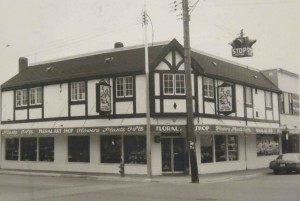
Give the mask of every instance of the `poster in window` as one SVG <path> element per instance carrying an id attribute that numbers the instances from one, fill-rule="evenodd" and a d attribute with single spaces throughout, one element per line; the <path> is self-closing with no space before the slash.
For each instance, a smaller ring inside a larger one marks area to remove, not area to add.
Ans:
<path id="1" fill-rule="evenodd" d="M 235 93 L 233 85 L 226 83 L 221 84 L 223 85 L 218 86 L 218 112 L 224 114 L 224 115 L 228 115 L 235 112 Z"/>
<path id="2" fill-rule="evenodd" d="M 111 87 L 107 82 L 101 81 L 96 85 L 96 87 L 97 105 L 96 109 L 98 113 L 103 114 L 109 114 L 111 111 Z"/>

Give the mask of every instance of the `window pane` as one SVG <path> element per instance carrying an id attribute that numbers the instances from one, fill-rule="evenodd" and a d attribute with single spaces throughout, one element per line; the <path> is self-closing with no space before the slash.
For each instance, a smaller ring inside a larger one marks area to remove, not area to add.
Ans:
<path id="1" fill-rule="evenodd" d="M 163 75 L 164 83 L 164 94 L 170 95 L 174 94 L 174 83 L 173 76 L 175 75 L 169 74 L 165 74 Z"/>
<path id="2" fill-rule="evenodd" d="M 27 93 L 27 89 L 23 89 L 21 90 L 17 90 L 16 93 L 16 106 L 18 107 L 23 106 L 27 106 L 27 95 L 28 97 Z"/>
<path id="3" fill-rule="evenodd" d="M 124 157 L 125 163 L 136 164 L 146 164 L 146 136 L 125 136 L 124 139 Z"/>
<path id="4" fill-rule="evenodd" d="M 71 83 L 71 99 L 72 101 L 76 101 L 85 100 L 85 82 L 81 81 L 83 82 L 75 82 Z"/>
<path id="5" fill-rule="evenodd" d="M 204 79 L 203 84 L 204 82 L 203 90 L 204 96 L 210 98 L 214 98 L 214 88 L 213 79 L 204 77 Z"/>
<path id="6" fill-rule="evenodd" d="M 17 138 L 12 138 L 10 139 L 6 139 L 5 142 L 5 159 L 8 160 L 18 160 L 19 150 L 19 139 Z"/>
<path id="7" fill-rule="evenodd" d="M 22 105 L 25 106 L 26 106 L 28 102 L 28 98 L 27 89 L 23 89 L 25 90 L 22 90 Z"/>
<path id="8" fill-rule="evenodd" d="M 121 161 L 121 146 L 122 148 L 121 136 L 101 136 L 101 162 L 104 163 L 120 163 Z"/>
<path id="9" fill-rule="evenodd" d="M 79 82 L 79 100 L 85 100 L 85 82 Z"/>
<path id="10" fill-rule="evenodd" d="M 52 137 L 46 137 L 42 138 L 39 138 L 39 161 L 54 161 L 54 138 Z"/>
<path id="11" fill-rule="evenodd" d="M 124 97 L 124 89 L 123 82 L 123 78 L 117 78 L 116 81 L 116 93 L 117 97 Z"/>
<path id="12" fill-rule="evenodd" d="M 226 136 L 224 135 L 215 135 L 215 148 L 216 162 L 222 161 L 226 161 L 227 160 L 226 151 Z"/>
<path id="13" fill-rule="evenodd" d="M 33 138 L 29 137 L 31 138 L 21 138 L 21 151 L 20 156 L 21 154 L 21 160 L 24 161 L 36 161 L 37 159 L 37 138 Z"/>
<path id="14" fill-rule="evenodd" d="M 278 155 L 279 153 L 279 136 L 277 135 L 257 135 L 256 139 L 257 143 L 257 156 Z"/>
<path id="15" fill-rule="evenodd" d="M 31 88 L 29 92 L 30 94 L 30 105 L 34 105 L 36 101 L 35 98 L 35 89 L 33 88 Z"/>
<path id="16" fill-rule="evenodd" d="M 133 96 L 133 78 L 131 77 L 126 77 L 125 80 L 125 96 L 128 97 L 129 97 Z"/>
<path id="17" fill-rule="evenodd" d="M 90 160 L 90 140 L 89 136 L 69 136 L 68 139 L 68 161 L 71 162 L 89 162 Z"/>
<path id="18" fill-rule="evenodd" d="M 228 159 L 229 161 L 233 161 L 238 160 L 238 137 L 233 135 L 229 135 L 228 138 Z"/>
<path id="19" fill-rule="evenodd" d="M 272 101 L 271 96 L 271 92 L 265 92 L 266 106 L 267 107 L 272 107 Z"/>
<path id="20" fill-rule="evenodd" d="M 183 75 L 178 74 L 174 77 L 176 77 L 176 94 L 185 94 L 185 76 Z"/>
<path id="21" fill-rule="evenodd" d="M 211 135 L 201 135 L 201 163 L 208 163 L 213 162 L 213 136 Z"/>
<path id="22" fill-rule="evenodd" d="M 246 87 L 246 104 L 252 105 L 252 94 L 251 90 L 253 90 L 249 87 Z"/>

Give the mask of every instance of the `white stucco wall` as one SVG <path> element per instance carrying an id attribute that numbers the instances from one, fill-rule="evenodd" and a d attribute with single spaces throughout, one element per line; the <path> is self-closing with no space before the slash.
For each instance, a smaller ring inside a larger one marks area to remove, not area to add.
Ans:
<path id="1" fill-rule="evenodd" d="M 2 102 L 1 113 L 1 119 L 2 121 L 6 121 L 13 120 L 14 106 L 14 92 L 12 91 L 5 91 L 3 92 L 2 93 L 2 97 L 1 104 Z"/>
<path id="2" fill-rule="evenodd" d="M 146 113 L 146 80 L 146 76 L 144 75 L 139 75 L 137 76 L 136 77 L 136 113 Z"/>
<path id="3" fill-rule="evenodd" d="M 63 117 L 67 117 L 68 115 L 68 84 L 55 84 L 57 85 L 52 85 L 44 86 L 44 118 Z"/>

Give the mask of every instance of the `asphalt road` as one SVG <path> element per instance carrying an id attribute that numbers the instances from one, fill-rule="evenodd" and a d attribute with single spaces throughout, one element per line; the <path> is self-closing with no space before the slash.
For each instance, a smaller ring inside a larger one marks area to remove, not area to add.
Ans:
<path id="1" fill-rule="evenodd" d="M 247 178 L 242 177 L 230 180 L 208 183 L 193 184 L 189 183 L 174 183 L 152 182 L 128 181 L 124 182 L 116 181 L 105 181 L 93 178 L 83 177 L 78 178 L 70 177 L 29 176 L 0 174 L 0 201 L 80 201 L 112 201 L 116 200 L 129 201 L 148 201 L 152 200 L 167 201 L 261 201 L 300 201 L 300 174 L 286 175 L 288 174 L 274 175 L 270 173 Z"/>

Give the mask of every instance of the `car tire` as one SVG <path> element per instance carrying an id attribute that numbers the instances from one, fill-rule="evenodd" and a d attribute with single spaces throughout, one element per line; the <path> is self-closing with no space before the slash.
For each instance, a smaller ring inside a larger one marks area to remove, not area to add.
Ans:
<path id="1" fill-rule="evenodd" d="M 273 172 L 275 174 L 279 174 L 279 170 L 274 169 Z"/>

